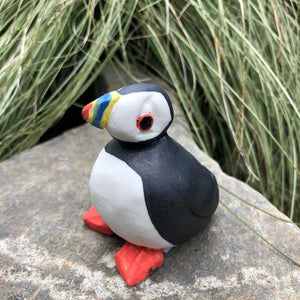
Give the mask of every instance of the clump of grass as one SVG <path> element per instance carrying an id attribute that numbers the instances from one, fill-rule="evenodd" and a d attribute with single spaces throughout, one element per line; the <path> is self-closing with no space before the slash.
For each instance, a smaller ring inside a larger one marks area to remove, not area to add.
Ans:
<path id="1" fill-rule="evenodd" d="M 129 4 L 126 0 L 101 2 L 97 1 L 77 1 L 73 0 L 57 1 L 32 1 L 17 1 L 5 0 L 0 3 L 0 30 L 1 34 L 0 43 L 0 93 L 1 97 L 0 106 L 0 160 L 5 159 L 35 144 L 44 132 L 55 123 L 97 77 L 106 64 L 120 47 L 124 36 L 128 30 L 136 3 L 131 0 Z M 107 45 L 113 41 L 112 47 Z"/>
<path id="2" fill-rule="evenodd" d="M 119 63 L 134 63 L 157 74 L 175 88 L 191 126 L 196 141 L 204 151 L 218 160 L 224 171 L 245 181 L 261 192 L 273 203 L 295 221 L 300 221 L 299 192 L 300 107 L 299 68 L 299 5 L 293 1 L 270 0 L 206 1 L 179 0 L 169 1 L 101 1 L 91 0 L 37 1 L 3 0 L 0 4 L 0 63 L 0 159 L 4 159 L 35 144 L 43 133 L 58 120 L 94 80 L 109 61 L 116 57 Z"/>
<path id="3" fill-rule="evenodd" d="M 141 14 L 133 16 L 140 25 L 138 34 L 149 38 L 130 42 L 127 47 L 131 60 L 138 58 L 139 63 L 151 68 L 175 88 L 189 121 L 196 140 L 201 148 L 219 161 L 223 169 L 228 173 L 242 179 L 260 191 L 273 203 L 293 219 L 299 221 L 299 168 L 300 114 L 299 59 L 300 39 L 297 7 L 291 2 L 273 0 L 269 1 L 220 1 L 215 2 L 207 1 L 139 1 L 138 8 Z"/>

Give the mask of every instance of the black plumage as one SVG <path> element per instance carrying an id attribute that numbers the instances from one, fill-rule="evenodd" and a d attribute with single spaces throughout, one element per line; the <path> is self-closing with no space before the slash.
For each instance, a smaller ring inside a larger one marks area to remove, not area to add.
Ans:
<path id="1" fill-rule="evenodd" d="M 187 240 L 191 237 L 195 235 L 207 225 L 218 204 L 219 198 L 219 193 L 217 183 L 214 175 L 196 160 L 192 155 L 173 139 L 166 134 L 152 142 L 139 144 L 133 143 L 123 143 L 114 139 L 105 146 L 105 151 L 126 162 L 142 179 L 146 206 L 151 220 L 155 228 L 164 239 L 173 244 L 177 245 Z"/>

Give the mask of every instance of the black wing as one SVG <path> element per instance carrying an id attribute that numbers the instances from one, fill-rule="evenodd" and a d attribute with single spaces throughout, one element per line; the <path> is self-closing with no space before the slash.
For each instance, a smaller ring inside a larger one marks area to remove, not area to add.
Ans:
<path id="1" fill-rule="evenodd" d="M 197 233 L 207 225 L 218 204 L 218 188 L 214 175 L 197 161 L 193 156 L 174 140 L 167 135 L 146 146 L 126 145 L 114 140 L 109 143 L 105 148 L 107 152 L 123 160 L 140 175 L 142 179 L 146 204 L 150 218 L 153 224 L 162 237 L 171 243 L 176 245 L 185 241 Z"/>

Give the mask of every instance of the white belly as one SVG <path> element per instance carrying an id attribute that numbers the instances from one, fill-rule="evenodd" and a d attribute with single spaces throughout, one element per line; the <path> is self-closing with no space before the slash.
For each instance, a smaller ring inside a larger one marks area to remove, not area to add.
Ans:
<path id="1" fill-rule="evenodd" d="M 145 202 L 142 180 L 140 176 L 123 161 L 108 153 L 103 149 L 100 153 L 95 163 L 91 174 L 90 185 L 92 200 L 99 214 L 111 229 L 115 233 L 126 240 L 134 244 L 151 248 L 162 248 L 170 247 L 174 246 L 160 236 L 152 223 L 148 214 Z"/>

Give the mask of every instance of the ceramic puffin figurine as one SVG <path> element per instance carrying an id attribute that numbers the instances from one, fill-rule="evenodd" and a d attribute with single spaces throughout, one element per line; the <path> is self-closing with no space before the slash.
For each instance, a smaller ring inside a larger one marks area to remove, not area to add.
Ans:
<path id="1" fill-rule="evenodd" d="M 170 99 L 164 90 L 154 84 L 133 84 L 103 95 L 83 108 L 82 113 L 84 120 L 101 129 L 106 129 L 113 138 L 101 151 L 94 165 L 90 179 L 90 188 L 92 200 L 94 205 L 83 217 L 84 222 L 92 229 L 110 235 L 114 233 L 126 240 L 124 246 L 116 253 L 115 258 L 117 268 L 128 285 L 133 286 L 144 280 L 163 263 L 163 254 L 169 249 L 186 241 L 206 227 L 218 205 L 219 193 L 215 176 L 195 159 L 191 154 L 167 134 L 167 130 L 172 122 L 174 114 Z"/>

